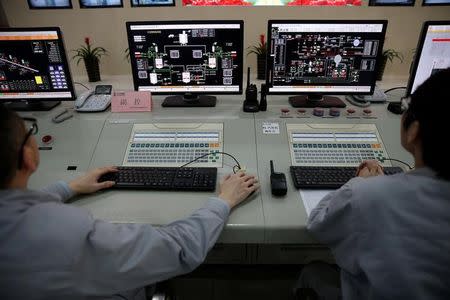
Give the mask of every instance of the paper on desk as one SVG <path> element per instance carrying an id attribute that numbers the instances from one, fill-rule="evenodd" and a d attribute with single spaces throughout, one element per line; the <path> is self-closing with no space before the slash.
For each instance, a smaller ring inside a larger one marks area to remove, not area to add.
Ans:
<path id="1" fill-rule="evenodd" d="M 309 216 L 312 210 L 317 206 L 321 199 L 334 190 L 304 190 L 300 189 L 299 192 L 300 196 L 302 200 L 307 213 L 307 216 Z"/>

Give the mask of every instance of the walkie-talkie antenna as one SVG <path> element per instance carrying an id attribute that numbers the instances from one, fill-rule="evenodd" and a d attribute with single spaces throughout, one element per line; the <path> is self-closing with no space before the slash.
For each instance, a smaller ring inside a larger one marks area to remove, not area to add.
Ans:
<path id="1" fill-rule="evenodd" d="M 250 67 L 248 67 L 248 71 L 247 74 L 248 72 L 247 77 L 247 88 L 249 88 L 250 84 Z"/>
<path id="2" fill-rule="evenodd" d="M 271 174 L 275 173 L 274 172 L 274 167 L 273 162 L 274 161 L 270 160 L 270 164 Z"/>

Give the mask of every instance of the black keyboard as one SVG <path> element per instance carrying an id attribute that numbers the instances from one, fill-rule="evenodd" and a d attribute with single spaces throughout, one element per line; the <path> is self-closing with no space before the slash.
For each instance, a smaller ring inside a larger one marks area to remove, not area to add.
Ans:
<path id="1" fill-rule="evenodd" d="M 217 172 L 217 168 L 207 167 L 189 168 L 185 167 L 181 168 L 177 167 L 118 167 L 119 172 L 104 174 L 99 181 L 115 181 L 116 183 L 112 188 L 131 189 L 171 190 L 202 191 L 214 191 L 216 186 Z"/>
<path id="2" fill-rule="evenodd" d="M 311 189 L 316 189 L 339 188 L 349 180 L 356 176 L 356 172 L 357 168 L 353 167 L 323 167 L 301 166 L 291 166 L 290 169 L 292 177 L 294 181 L 294 185 L 296 188 Z M 399 167 L 383 167 L 384 172 L 386 175 L 390 175 L 403 172 L 403 169 Z"/>

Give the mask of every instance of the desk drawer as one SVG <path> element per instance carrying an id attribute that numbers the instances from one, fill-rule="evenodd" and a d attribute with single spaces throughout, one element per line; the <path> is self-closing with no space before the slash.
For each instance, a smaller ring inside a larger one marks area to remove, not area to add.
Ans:
<path id="1" fill-rule="evenodd" d="M 205 261 L 206 264 L 243 264 L 247 263 L 247 244 L 216 244 L 213 248 L 209 253 Z"/>
<path id="2" fill-rule="evenodd" d="M 284 244 L 280 244 L 276 245 L 258 245 L 257 256 L 257 264 L 305 264 L 315 260 L 319 260 L 331 263 L 335 263 L 330 250 L 327 248 L 322 246 L 310 245 Z"/>

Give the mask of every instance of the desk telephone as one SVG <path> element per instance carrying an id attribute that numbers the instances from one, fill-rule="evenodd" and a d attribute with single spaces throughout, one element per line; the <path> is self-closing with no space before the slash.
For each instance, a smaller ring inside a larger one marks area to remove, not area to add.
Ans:
<path id="1" fill-rule="evenodd" d="M 89 90 L 80 95 L 75 102 L 75 110 L 82 112 L 89 112 L 104 111 L 110 106 L 113 92 L 112 89 L 112 85 L 97 85 L 94 90 Z"/>

